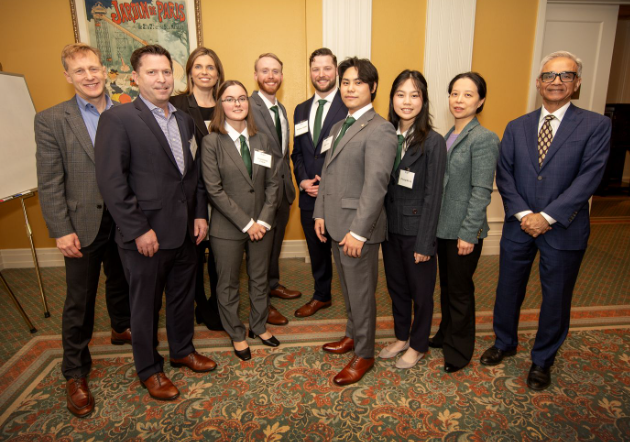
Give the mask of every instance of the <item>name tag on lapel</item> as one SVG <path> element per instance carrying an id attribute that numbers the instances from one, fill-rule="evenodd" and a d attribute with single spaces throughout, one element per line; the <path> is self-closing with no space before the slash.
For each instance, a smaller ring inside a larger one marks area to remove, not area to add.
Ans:
<path id="1" fill-rule="evenodd" d="M 404 187 L 411 189 L 413 188 L 413 183 L 415 175 L 415 174 L 416 173 L 405 170 L 400 170 L 398 182 L 397 184 Z"/>
<path id="2" fill-rule="evenodd" d="M 198 148 L 196 141 L 197 140 L 193 137 L 190 141 L 190 150 L 192 155 L 193 161 L 196 159 L 196 155 Z"/>
<path id="3" fill-rule="evenodd" d="M 255 150 L 254 159 L 254 164 L 256 164 L 267 168 L 271 168 L 272 164 L 272 157 L 271 155 L 264 152 L 263 151 Z"/>
<path id="4" fill-rule="evenodd" d="M 301 135 L 307 133 L 309 129 L 308 126 L 308 120 L 305 120 L 300 122 L 295 125 L 295 135 L 296 137 Z"/>
<path id="5" fill-rule="evenodd" d="M 323 153 L 330 149 L 332 146 L 333 136 L 331 135 L 324 140 L 322 144 L 321 153 Z"/>

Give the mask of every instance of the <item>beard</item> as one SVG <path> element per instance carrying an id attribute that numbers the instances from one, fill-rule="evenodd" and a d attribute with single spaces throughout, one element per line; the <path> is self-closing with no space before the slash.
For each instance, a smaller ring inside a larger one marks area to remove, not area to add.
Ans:
<path id="1" fill-rule="evenodd" d="M 335 79 L 330 81 L 327 85 L 322 88 L 323 87 L 320 87 L 318 83 L 312 81 L 313 86 L 315 90 L 321 93 L 326 93 L 330 91 L 334 88 L 336 87 L 336 81 Z"/>
<path id="2" fill-rule="evenodd" d="M 263 82 L 258 82 L 259 89 L 266 93 L 267 94 L 271 95 L 275 95 L 279 89 L 282 83 L 281 79 L 275 86 L 271 86 L 267 85 Z"/>

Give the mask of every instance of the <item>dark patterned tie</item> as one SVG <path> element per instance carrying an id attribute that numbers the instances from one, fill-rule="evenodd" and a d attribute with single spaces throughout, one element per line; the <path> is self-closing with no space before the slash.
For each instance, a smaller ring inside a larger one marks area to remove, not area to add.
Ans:
<path id="1" fill-rule="evenodd" d="M 322 99 L 318 100 L 319 106 L 316 112 L 315 120 L 314 124 L 313 133 L 313 142 L 315 146 L 317 146 L 322 126 L 322 121 L 323 113 L 327 100 Z"/>
<path id="2" fill-rule="evenodd" d="M 346 132 L 349 127 L 357 120 L 350 116 L 344 121 L 342 128 L 337 138 L 334 143 L 331 155 L 334 154 L 335 149 L 337 146 L 339 142 Z"/>
<path id="3" fill-rule="evenodd" d="M 273 105 L 270 109 L 274 114 L 275 116 L 275 126 L 281 149 L 282 149 L 282 132 L 281 123 L 280 119 L 278 106 Z"/>
<path id="4" fill-rule="evenodd" d="M 398 140 L 397 151 L 393 169 L 393 171 L 396 171 L 401 161 L 402 157 L 402 151 L 405 138 L 404 136 L 399 134 L 398 136 Z"/>
<path id="5" fill-rule="evenodd" d="M 250 178 L 252 177 L 252 162 L 251 155 L 249 149 L 249 148 L 246 142 L 246 138 L 242 135 L 238 138 L 240 139 L 241 149 L 241 155 L 245 164 L 245 166 L 249 174 Z"/>
<path id="6" fill-rule="evenodd" d="M 554 115 L 547 115 L 539 133 L 538 138 L 539 167 L 542 167 L 543 162 L 553 139 L 553 134 L 551 126 L 550 121 L 555 118 Z"/>

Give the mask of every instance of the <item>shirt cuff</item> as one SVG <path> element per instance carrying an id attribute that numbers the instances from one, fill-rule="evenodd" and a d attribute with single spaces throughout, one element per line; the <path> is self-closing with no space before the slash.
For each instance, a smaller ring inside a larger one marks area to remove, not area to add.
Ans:
<path id="1" fill-rule="evenodd" d="M 366 242 L 367 240 L 367 238 L 365 238 L 356 234 L 352 232 L 349 233 L 356 239 L 362 242 Z"/>
<path id="2" fill-rule="evenodd" d="M 254 220 L 252 219 L 250 219 L 250 221 L 242 231 L 243 233 L 247 233 L 247 232 L 252 226 L 254 224 Z"/>
<path id="3" fill-rule="evenodd" d="M 257 220 L 257 223 L 261 225 L 266 228 L 266 229 L 268 232 L 271 228 L 271 226 L 267 223 L 261 220 Z"/>
<path id="4" fill-rule="evenodd" d="M 551 225 L 557 222 L 556 221 L 556 220 L 544 212 L 540 212 L 542 216 L 546 219 L 550 226 Z"/>
<path id="5" fill-rule="evenodd" d="M 514 215 L 516 217 L 518 221 L 521 221 L 524 216 L 533 213 L 531 210 L 527 210 L 519 212 Z"/>

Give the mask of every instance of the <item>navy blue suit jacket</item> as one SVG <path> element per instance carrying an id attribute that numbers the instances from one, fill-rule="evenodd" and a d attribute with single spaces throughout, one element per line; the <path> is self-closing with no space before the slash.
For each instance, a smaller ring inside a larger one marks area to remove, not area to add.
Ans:
<path id="1" fill-rule="evenodd" d="M 509 123 L 502 139 L 496 177 L 497 186 L 502 197 L 505 211 L 503 234 L 507 239 L 521 243 L 536 240 L 520 229 L 520 223 L 514 215 L 528 209 L 535 213 L 544 212 L 556 220 L 551 229 L 540 237 L 556 250 L 582 250 L 586 248 L 590 231 L 589 209 L 588 202 L 602 179 L 610 148 L 611 122 L 609 118 L 577 107 L 571 103 L 554 137 L 543 164 L 539 168 L 537 144 L 538 128 L 541 108 Z"/>
<path id="2" fill-rule="evenodd" d="M 337 122 L 345 118 L 348 113 L 348 108 L 343 104 L 339 90 L 333 100 L 330 108 L 323 123 L 317 145 L 315 147 L 310 131 L 299 136 L 294 136 L 293 152 L 291 156 L 293 163 L 294 174 L 298 185 L 305 179 L 313 179 L 317 175 L 321 176 L 323 166 L 325 159 L 326 153 L 322 154 L 321 149 L 323 140 L 329 136 L 332 126 Z M 305 120 L 309 120 L 311 107 L 315 96 L 297 106 L 294 113 L 294 123 L 297 124 Z M 313 211 L 316 198 L 309 196 L 306 192 L 300 191 L 299 200 L 299 207 L 303 210 Z"/>

